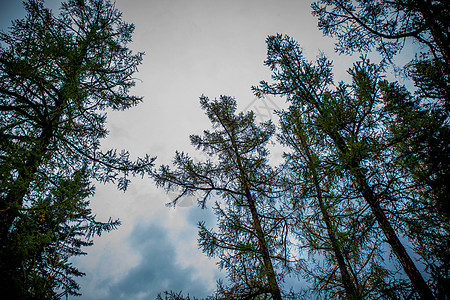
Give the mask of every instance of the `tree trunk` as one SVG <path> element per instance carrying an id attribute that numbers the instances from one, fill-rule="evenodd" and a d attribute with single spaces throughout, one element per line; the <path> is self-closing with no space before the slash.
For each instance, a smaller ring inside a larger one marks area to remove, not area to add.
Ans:
<path id="1" fill-rule="evenodd" d="M 302 129 L 297 126 L 301 126 L 298 122 L 294 121 L 296 123 L 295 133 L 308 160 L 308 163 L 312 173 L 314 186 L 316 190 L 318 203 L 323 217 L 323 220 L 326 226 L 328 236 L 330 240 L 338 265 L 345 291 L 347 295 L 348 299 L 359 299 L 360 297 L 347 269 L 347 267 L 337 239 L 335 233 L 331 220 L 324 202 L 323 201 L 322 195 L 315 163 L 317 161 L 317 157 L 309 151 L 309 148 Z"/>
<path id="2" fill-rule="evenodd" d="M 274 300 L 281 300 L 281 293 L 277 282 L 275 273 L 272 265 L 268 248 L 261 225 L 257 211 L 254 200 L 247 187 L 245 191 L 246 197 L 248 201 L 249 208 L 251 212 L 253 223 L 258 240 L 267 278 L 269 287 Z"/>
<path id="3" fill-rule="evenodd" d="M 266 273 L 268 283 L 272 296 L 274 300 L 280 300 L 282 299 L 280 290 L 276 279 L 276 275 L 271 261 L 267 243 L 263 232 L 253 196 L 251 194 L 249 185 L 248 180 L 242 165 L 239 152 L 234 140 L 234 136 L 230 135 L 236 158 L 237 165 L 238 165 L 241 182 L 244 192 L 244 194 L 247 199 L 248 204 L 251 214 L 260 249 L 260 252 L 263 259 L 264 264 L 264 268 Z"/>
<path id="4" fill-rule="evenodd" d="M 378 200 L 368 183 L 363 171 L 360 166 L 358 161 L 352 161 L 346 168 L 353 177 L 356 184 L 359 190 L 370 207 L 380 227 L 385 235 L 390 246 L 400 262 L 403 268 L 421 299 L 426 300 L 434 299 L 433 294 L 404 247 L 400 241 L 380 205 Z M 349 152 L 343 138 L 336 132 L 326 132 L 333 140 L 336 146 L 341 153 L 345 155 Z"/>
<path id="5" fill-rule="evenodd" d="M 330 217 L 323 201 L 318 181 L 315 175 L 313 170 L 313 179 L 314 183 L 317 193 L 317 197 L 322 215 L 327 229 L 327 233 L 329 237 L 338 265 L 341 274 L 342 280 L 348 299 L 357 299 L 361 298 L 358 295 L 357 290 L 351 279 L 349 272 L 348 272 L 346 264 L 333 228 Z"/>
<path id="6" fill-rule="evenodd" d="M 380 227 L 384 233 L 389 243 L 405 271 L 419 295 L 421 299 L 426 300 L 434 299 L 434 296 L 420 273 L 404 247 L 400 241 L 376 198 L 372 190 L 369 186 L 365 177 L 360 167 L 358 167 L 351 172 L 354 177 L 358 187 L 363 196 L 370 207 Z"/>
<path id="7" fill-rule="evenodd" d="M 51 129 L 48 130 L 44 129 L 41 134 L 38 141 L 31 151 L 29 155 L 25 160 L 24 166 L 19 170 L 19 174 L 8 194 L 6 196 L 2 201 L 1 206 L 1 220 L 0 245 L 2 245 L 14 220 L 18 216 L 19 210 L 23 204 L 23 200 L 27 192 L 35 174 L 39 167 L 50 143 L 52 135 Z"/>

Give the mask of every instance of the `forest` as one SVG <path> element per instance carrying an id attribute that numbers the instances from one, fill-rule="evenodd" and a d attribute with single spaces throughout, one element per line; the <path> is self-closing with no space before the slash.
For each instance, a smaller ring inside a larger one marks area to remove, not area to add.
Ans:
<path id="1" fill-rule="evenodd" d="M 256 78 L 251 90 L 257 98 L 273 97 L 286 103 L 285 108 L 276 110 L 277 121 L 258 122 L 254 111 L 239 111 L 234 95 L 221 95 L 216 98 L 201 94 L 200 105 L 211 126 L 189 136 L 192 146 L 204 154 L 200 160 L 181 149 L 175 153 L 171 165 L 159 163 L 155 152 L 136 158 L 127 150 L 105 149 L 100 142 L 108 136 L 107 111 L 122 112 L 140 104 L 144 97 L 131 95 L 144 54 L 130 49 L 135 25 L 123 21 L 122 14 L 111 0 L 66 0 L 57 15 L 42 0 L 26 0 L 24 4 L 26 16 L 13 22 L 8 32 L 0 32 L 0 283 L 3 295 L 10 299 L 58 299 L 83 295 L 77 279 L 86 275 L 72 263 L 74 258 L 86 254 L 85 248 L 93 245 L 95 237 L 120 228 L 120 219 L 100 221 L 89 205 L 95 200 L 95 183 L 113 184 L 126 193 L 133 177 L 140 177 L 175 197 L 168 205 L 175 209 L 185 197 L 196 197 L 199 209 L 211 207 L 215 217 L 214 227 L 203 221 L 198 222 L 198 247 L 206 256 L 214 259 L 225 275 L 208 299 L 450 299 L 450 193 L 448 179 L 450 175 L 450 72 L 449 5 L 444 1 L 416 0 L 317 0 L 310 8 L 324 37 L 336 39 L 335 50 L 341 55 L 357 54 L 353 65 L 347 67 L 348 81 L 336 81 L 332 62 L 324 53 L 311 60 L 305 57 L 300 41 L 282 33 L 267 36 L 265 66 L 270 72 L 270 78 Z M 405 65 L 398 65 L 395 59 L 409 42 L 417 45 L 419 52 Z M 182 291 L 162 289 L 156 299 L 198 299 Z M 305 280 L 310 284 L 297 290 L 285 285 L 287 277 Z M 270 149 L 283 148 L 282 163 L 272 164 Z M 412 85 L 402 84 L 388 76 L 394 73 L 403 75 Z"/>

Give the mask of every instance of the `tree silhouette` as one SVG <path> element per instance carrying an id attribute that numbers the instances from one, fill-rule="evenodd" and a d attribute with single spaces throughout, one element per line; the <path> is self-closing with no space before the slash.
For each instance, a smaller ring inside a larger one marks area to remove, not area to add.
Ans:
<path id="1" fill-rule="evenodd" d="M 127 47 L 133 31 L 133 25 L 122 22 L 121 15 L 109 1 L 103 0 L 79 1 L 70 0 L 62 3 L 60 15 L 56 16 L 38 0 L 30 0 L 24 3 L 27 14 L 24 19 L 14 21 L 9 33 L 1 33 L 0 64 L 0 220 L 1 270 L 2 286 L 12 291 L 20 290 L 24 298 L 45 297 L 34 293 L 35 287 L 28 277 L 29 272 L 35 272 L 34 278 L 38 277 L 54 288 L 68 288 L 68 294 L 74 294 L 77 288 L 72 282 L 66 287 L 59 285 L 73 275 L 80 276 L 80 272 L 72 267 L 67 273 L 32 271 L 30 266 L 46 264 L 51 251 L 61 253 L 56 260 L 79 254 L 80 241 L 72 238 L 83 234 L 89 238 L 90 229 L 97 228 L 96 233 L 114 228 L 119 223 L 111 221 L 100 226 L 86 207 L 85 197 L 91 195 L 86 178 L 92 178 L 103 182 L 116 181 L 119 188 L 125 190 L 129 182 L 128 175 L 149 173 L 153 159 L 147 156 L 134 162 L 130 160 L 128 152 L 113 150 L 101 152 L 99 140 L 107 136 L 105 109 L 120 110 L 127 109 L 139 103 L 141 98 L 129 95 L 129 90 L 134 84 L 133 74 L 142 60 L 142 53 L 133 54 Z M 67 189 L 66 185 L 75 185 L 73 190 Z M 62 215 L 54 210 L 67 212 Z M 36 212 L 42 213 L 41 217 L 37 217 Z"/>
<path id="2" fill-rule="evenodd" d="M 279 195 L 276 172 L 267 163 L 269 152 L 265 147 L 275 130 L 274 126 L 269 122 L 263 123 L 259 126 L 255 125 L 253 112 L 235 114 L 237 104 L 233 98 L 224 96 L 212 101 L 203 96 L 200 100 L 201 104 L 212 124 L 214 131 L 205 130 L 203 136 L 191 135 L 191 143 L 197 148 L 207 153 L 212 159 L 195 164 L 186 153 L 177 153 L 174 159 L 175 170 L 171 170 L 168 166 L 161 166 L 155 177 L 156 183 L 169 191 L 176 187 L 181 189 L 179 195 L 173 202 L 174 206 L 181 197 L 197 192 L 201 192 L 200 205 L 205 206 L 208 198 L 219 197 L 215 204 L 214 209 L 217 219 L 217 230 L 208 229 L 204 223 L 199 222 L 199 245 L 208 256 L 220 258 L 219 266 L 227 270 L 230 287 L 219 286 L 219 294 L 227 299 L 256 299 L 268 294 L 274 299 L 281 299 L 281 292 L 279 284 L 279 267 L 287 264 L 287 239 L 289 218 L 280 211 L 277 199 Z"/>

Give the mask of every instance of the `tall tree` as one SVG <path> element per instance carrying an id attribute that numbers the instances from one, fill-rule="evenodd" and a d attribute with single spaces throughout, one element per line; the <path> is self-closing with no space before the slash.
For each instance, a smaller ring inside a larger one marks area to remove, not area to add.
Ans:
<path id="1" fill-rule="evenodd" d="M 317 127 L 323 133 L 324 143 L 328 143 L 330 153 L 337 156 L 340 164 L 367 203 L 393 252 L 397 257 L 415 289 L 422 299 L 433 299 L 433 294 L 402 243 L 396 231 L 396 221 L 385 213 L 390 207 L 395 211 L 401 206 L 404 199 L 396 194 L 403 178 L 398 174 L 399 170 L 395 166 L 389 153 L 393 149 L 385 143 L 383 116 L 381 111 L 383 95 L 380 91 L 385 83 L 380 80 L 379 69 L 365 60 L 355 65 L 350 72 L 353 83 L 348 85 L 341 83 L 332 90 L 333 85 L 331 64 L 325 57 L 320 57 L 314 65 L 303 58 L 299 45 L 289 37 L 278 35 L 267 38 L 268 52 L 266 63 L 272 71 L 273 84 L 262 81 L 259 87 L 254 87 L 255 93 L 259 96 L 266 94 L 283 95 L 297 108 L 306 112 L 310 126 Z"/>
<path id="2" fill-rule="evenodd" d="M 305 131 L 304 126 L 299 119 L 299 111 L 292 107 L 287 111 L 283 111 L 280 116 L 281 130 L 280 139 L 282 143 L 292 148 L 294 152 L 285 154 L 290 171 L 295 175 L 288 176 L 293 178 L 289 188 L 294 194 L 293 201 L 296 205 L 301 200 L 308 199 L 311 194 L 313 200 L 307 203 L 302 203 L 297 210 L 301 211 L 303 207 L 314 211 L 313 204 L 316 199 L 321 215 L 321 219 L 325 224 L 327 237 L 339 269 L 341 281 L 348 299 L 355 299 L 360 298 L 359 293 L 349 272 L 349 267 L 345 259 L 342 249 L 341 242 L 338 237 L 339 233 L 330 212 L 326 192 L 323 187 L 323 182 L 326 182 L 326 175 L 321 174 L 320 167 L 320 161 L 318 156 L 312 148 L 315 148 L 308 137 Z M 305 218 L 305 215 L 299 213 L 303 229 L 301 235 L 307 236 L 307 233 L 312 233 L 316 236 L 303 238 L 311 241 L 308 246 L 309 251 L 328 248 L 318 242 L 321 239 L 316 235 L 320 235 L 318 228 L 312 229 L 305 229 L 314 223 L 314 218 Z M 325 281 L 324 286 L 330 286 L 325 280 L 318 279 L 319 283 L 313 289 L 322 290 L 321 283 Z M 331 277 L 328 273 L 323 275 Z"/>
<path id="3" fill-rule="evenodd" d="M 103 153 L 100 148 L 100 139 L 107 136 L 105 109 L 123 110 L 138 104 L 142 98 L 129 95 L 129 90 L 134 84 L 133 74 L 142 60 L 142 53 L 133 54 L 127 47 L 135 27 L 122 21 L 121 14 L 108 0 L 69 1 L 62 3 L 58 17 L 45 7 L 42 0 L 30 0 L 24 3 L 27 14 L 24 19 L 14 21 L 8 33 L 0 33 L 0 188 L 0 235 L 1 257 L 0 267 L 2 284 L 9 285 L 7 278 L 23 278 L 14 276 L 21 273 L 30 260 L 40 257 L 52 246 L 70 256 L 72 252 L 60 243 L 61 238 L 59 230 L 83 219 L 92 225 L 96 222 L 87 210 L 76 217 L 73 210 L 78 205 L 81 209 L 86 206 L 84 198 L 91 194 L 82 192 L 87 186 L 82 187 L 78 174 L 104 182 L 117 181 L 119 188 L 125 190 L 129 182 L 128 175 L 149 173 L 153 159 L 147 156 L 134 162 L 130 161 L 128 152 L 112 150 Z M 17 241 L 29 234 L 39 239 L 47 235 L 47 240 L 36 241 L 40 252 L 33 258 L 29 257 L 27 248 L 31 243 L 21 242 L 23 256 L 21 261 L 9 260 Z M 61 215 L 51 224 L 34 217 L 36 212 L 47 206 L 51 211 L 42 213 L 49 216 L 60 205 L 60 210 L 68 213 Z M 66 181 L 78 186 L 67 197 L 70 201 L 56 197 Z M 81 228 L 74 228 L 72 234 L 79 235 Z M 117 223 L 109 222 L 105 228 L 113 228 Z M 37 229 L 26 233 L 26 225 Z M 49 272 L 46 276 L 66 276 Z"/>
<path id="4" fill-rule="evenodd" d="M 405 222 L 409 230 L 404 233 L 415 242 L 415 249 L 421 256 L 432 279 L 432 283 L 439 299 L 450 294 L 450 254 L 448 250 L 450 246 L 450 232 L 448 226 L 450 221 L 449 186 L 447 179 L 450 173 L 450 133 L 446 117 L 440 109 L 430 109 L 421 105 L 420 100 L 412 96 L 403 88 L 393 83 L 385 86 L 383 92 L 388 100 L 384 110 L 388 116 L 387 124 L 390 132 L 389 144 L 394 146 L 393 160 L 406 176 L 409 188 L 403 188 L 401 192 L 405 198 L 409 199 L 405 211 L 397 211 L 397 218 Z"/>
<path id="5" fill-rule="evenodd" d="M 204 206 L 208 198 L 218 196 L 214 209 L 217 216 L 217 232 L 207 228 L 203 222 L 199 224 L 199 245 L 207 255 L 220 258 L 219 266 L 226 269 L 232 286 L 218 291 L 227 299 L 258 299 L 264 295 L 281 300 L 279 265 L 286 265 L 286 237 L 288 233 L 287 219 L 279 211 L 275 192 L 276 174 L 267 163 L 269 152 L 265 147 L 275 130 L 271 123 L 264 123 L 259 126 L 255 125 L 255 117 L 252 112 L 235 114 L 237 102 L 231 97 L 221 96 L 219 100 L 210 100 L 202 95 L 200 102 L 212 124 L 214 131 L 205 130 L 203 136 L 194 135 L 190 137 L 192 145 L 210 155 L 211 159 L 204 162 L 194 163 L 190 157 L 183 153 L 177 153 L 174 160 L 175 169 L 171 170 L 168 166 L 162 166 L 155 176 L 156 183 L 168 190 L 179 187 L 180 195 L 174 200 L 174 204 L 183 196 L 198 192 L 202 194 L 200 205 Z"/>
<path id="6" fill-rule="evenodd" d="M 303 268 L 307 277 L 313 279 L 312 292 L 325 298 L 354 299 L 377 298 L 396 299 L 402 294 L 407 294 L 408 289 L 404 281 L 391 276 L 397 270 L 390 270 L 385 267 L 383 261 L 382 241 L 376 238 L 380 233 L 364 200 L 346 177 L 341 175 L 343 169 L 336 156 L 331 155 L 327 143 L 323 143 L 323 135 L 317 127 L 311 126 L 307 110 L 301 111 L 292 104 L 288 109 L 280 112 L 281 132 L 278 137 L 282 143 L 290 148 L 289 152 L 285 153 L 286 165 L 284 177 L 287 181 L 298 221 L 296 226 L 291 230 L 297 233 L 302 245 L 308 252 L 309 261 Z"/>
<path id="7" fill-rule="evenodd" d="M 327 35 L 337 37 L 336 48 L 339 53 L 366 52 L 375 47 L 388 61 L 401 50 L 408 38 L 421 45 L 420 54 L 406 66 L 405 73 L 415 82 L 417 98 L 406 103 L 395 103 L 391 112 L 396 114 L 397 125 L 393 127 L 394 140 L 403 141 L 398 149 L 402 156 L 414 158 L 403 166 L 410 171 L 418 184 L 426 188 L 428 196 L 434 199 L 442 213 L 450 216 L 450 186 L 446 180 L 450 175 L 450 140 L 449 136 L 450 90 L 450 60 L 449 11 L 450 7 L 446 1 L 414 0 L 396 0 L 392 1 L 380 0 L 361 1 L 321 0 L 313 4 L 313 14 L 319 18 L 319 28 Z M 409 130 L 398 130 L 398 128 L 406 128 Z M 416 117 L 421 117 L 419 122 Z"/>
<path id="8" fill-rule="evenodd" d="M 45 192 L 45 197 L 35 198 L 33 206 L 22 210 L 9 234 L 8 244 L 2 255 L 8 255 L 3 262 L 2 278 L 3 296 L 13 299 L 59 299 L 63 296 L 74 295 L 82 295 L 78 292 L 79 287 L 74 278 L 85 274 L 72 265 L 71 260 L 74 256 L 86 255 L 82 248 L 93 244 L 91 237 L 116 228 L 121 223 L 110 220 L 105 223 L 97 221 L 89 208 L 89 202 L 87 198 L 93 195 L 94 190 L 84 169 L 74 173 L 72 179 L 61 179 L 56 186 Z"/>
<path id="9" fill-rule="evenodd" d="M 449 232 L 446 224 L 450 221 L 450 185 L 447 180 L 450 176 L 450 121 L 450 58 L 449 13 L 450 7 L 446 1 L 414 0 L 396 0 L 392 1 L 380 0 L 361 1 L 321 0 L 313 4 L 313 13 L 319 18 L 319 26 L 326 35 L 338 37 L 336 48 L 340 53 L 365 52 L 375 47 L 383 56 L 389 60 L 404 47 L 406 41 L 411 41 L 420 46 L 418 55 L 404 68 L 404 72 L 414 83 L 416 88 L 414 92 L 415 97 L 395 85 L 391 85 L 386 92 L 391 95 L 395 93 L 400 96 L 390 98 L 386 111 L 391 117 L 390 127 L 392 144 L 396 145 L 397 165 L 403 167 L 415 184 L 415 191 L 408 196 L 414 199 L 409 210 L 415 213 L 415 218 L 408 219 L 410 237 L 417 240 L 417 245 L 422 245 L 420 250 L 433 276 L 435 287 L 444 295 L 450 293 L 446 287 L 450 285 L 450 257 L 447 250 L 449 246 Z M 418 202 L 421 209 L 416 206 Z"/>

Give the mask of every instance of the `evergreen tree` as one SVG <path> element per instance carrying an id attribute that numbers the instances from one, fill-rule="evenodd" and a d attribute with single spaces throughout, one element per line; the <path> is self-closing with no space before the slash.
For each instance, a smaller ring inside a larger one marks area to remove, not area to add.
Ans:
<path id="1" fill-rule="evenodd" d="M 336 276 L 341 279 L 340 282 L 343 286 L 348 299 L 357 299 L 358 292 L 348 270 L 348 266 L 343 253 L 341 243 L 338 237 L 339 233 L 335 225 L 337 216 L 333 218 L 330 214 L 330 210 L 323 184 L 326 180 L 326 176 L 321 175 L 319 169 L 320 162 L 318 156 L 312 148 L 318 148 L 309 140 L 301 122 L 299 122 L 298 110 L 292 107 L 287 111 L 282 111 L 280 120 L 282 132 L 280 135 L 280 139 L 283 144 L 290 146 L 293 150 L 291 153 L 285 153 L 286 163 L 292 173 L 287 175 L 290 180 L 289 189 L 293 195 L 293 202 L 299 212 L 300 234 L 303 238 L 305 244 L 310 252 L 324 250 L 328 250 L 330 247 L 325 245 L 329 242 L 336 261 L 338 265 L 340 275 Z M 318 294 L 322 289 L 330 290 L 330 276 L 330 272 L 325 272 L 321 269 L 314 277 L 318 280 L 313 288 Z M 321 235 L 322 231 L 321 226 L 316 224 L 325 223 L 327 237 L 325 238 Z M 317 217 L 316 209 L 313 206 L 316 200 L 322 217 Z M 323 222 L 316 222 L 319 218 Z M 328 276 L 328 280 L 323 278 Z M 327 294 L 332 297 L 331 293 Z M 320 243 L 324 240 L 328 241 Z M 325 264 L 329 264 L 328 260 Z"/>
<path id="2" fill-rule="evenodd" d="M 393 96 L 380 92 L 388 84 L 381 80 L 378 68 L 364 60 L 356 64 L 349 72 L 352 77 L 352 84 L 339 83 L 333 91 L 331 63 L 325 57 L 320 57 L 315 64 L 307 62 L 303 57 L 298 44 L 287 36 L 276 35 L 268 37 L 268 57 L 265 63 L 273 70 L 273 84 L 262 81 L 260 87 L 253 88 L 259 97 L 265 94 L 282 95 L 308 117 L 305 121 L 309 126 L 316 127 L 323 135 L 323 142 L 328 144 L 329 153 L 337 157 L 343 172 L 357 189 L 368 205 L 379 227 L 415 289 L 422 299 L 433 299 L 433 294 L 401 242 L 396 228 L 405 224 L 398 223 L 394 215 L 389 215 L 389 211 L 398 212 L 407 206 L 407 200 L 401 194 L 404 178 L 400 168 L 394 164 L 392 152 L 395 150 L 387 144 L 385 119 L 382 111 L 383 101 L 390 101 L 384 98 Z"/>
<path id="3" fill-rule="evenodd" d="M 72 179 L 61 179 L 56 186 L 46 193 L 45 198 L 36 198 L 31 208 L 22 209 L 20 215 L 16 218 L 14 226 L 9 232 L 7 266 L 12 267 L 7 274 L 2 274 L 11 278 L 2 278 L 7 285 L 2 294 L 13 299 L 59 299 L 63 296 L 74 295 L 82 295 L 78 292 L 79 287 L 74 278 L 85 274 L 73 266 L 70 260 L 75 256 L 86 255 L 82 248 L 93 244 L 91 237 L 116 228 L 121 222 L 109 220 L 105 223 L 97 221 L 89 208 L 89 202 L 87 198 L 93 195 L 94 190 L 84 169 L 74 173 Z"/>
<path id="4" fill-rule="evenodd" d="M 277 176 L 274 170 L 269 166 L 267 161 L 269 153 L 266 146 L 274 132 L 275 128 L 269 121 L 258 126 L 254 123 L 255 115 L 251 112 L 246 114 L 240 113 L 236 115 L 236 103 L 233 98 L 224 96 L 212 101 L 203 96 L 200 102 L 212 124 L 214 131 L 205 130 L 203 136 L 194 135 L 190 137 L 192 145 L 210 155 L 212 159 L 195 164 L 187 154 L 177 153 L 174 160 L 175 169 L 171 170 L 168 166 L 162 166 L 155 176 L 156 183 L 169 191 L 176 187 L 180 189 L 180 195 L 174 200 L 174 205 L 181 197 L 197 192 L 201 193 L 200 205 L 204 206 L 208 198 L 219 197 L 215 204 L 214 210 L 217 217 L 217 230 L 210 229 L 203 223 L 199 222 L 199 245 L 208 256 L 219 257 L 219 266 L 227 270 L 230 287 L 219 284 L 217 297 L 227 299 L 281 299 L 282 294 L 279 282 L 282 278 L 281 268 L 288 265 L 287 259 L 289 255 L 287 241 L 289 230 L 289 219 L 281 213 L 276 186 Z"/>
<path id="5" fill-rule="evenodd" d="M 375 47 L 385 59 L 389 60 L 402 49 L 408 40 L 420 46 L 419 52 L 413 60 L 405 66 L 404 72 L 415 84 L 414 97 L 402 88 L 393 84 L 386 88 L 386 94 L 391 95 L 385 109 L 390 116 L 391 143 L 396 147 L 396 162 L 414 183 L 415 189 L 407 196 L 411 198 L 409 211 L 415 215 L 407 221 L 409 232 L 409 237 L 416 240 L 417 249 L 421 254 L 429 270 L 433 275 L 433 284 L 440 295 L 448 295 L 450 282 L 450 257 L 447 250 L 449 246 L 448 229 L 446 225 L 450 220 L 450 186 L 447 181 L 450 176 L 450 140 L 449 127 L 450 97 L 450 60 L 449 11 L 450 7 L 446 1 L 433 1 L 423 0 L 405 1 L 393 0 L 349 1 L 321 0 L 313 5 L 313 13 L 319 18 L 319 26 L 326 35 L 338 37 L 336 48 L 340 53 L 368 51 Z"/>
<path id="6" fill-rule="evenodd" d="M 438 299 L 450 294 L 450 254 L 448 250 L 450 246 L 450 239 L 448 225 L 450 220 L 449 205 L 449 185 L 446 179 L 450 173 L 450 159 L 449 128 L 445 116 L 440 109 L 427 109 L 421 105 L 419 100 L 397 84 L 385 84 L 383 90 L 386 99 L 389 99 L 384 110 L 389 117 L 387 124 L 390 132 L 389 144 L 393 145 L 396 151 L 392 154 L 396 165 L 402 169 L 409 187 L 401 190 L 402 197 L 409 199 L 405 210 L 399 210 L 395 212 L 396 218 L 403 221 L 409 229 L 404 233 L 414 242 L 416 252 L 420 254 L 432 279 L 432 283 Z"/>
<path id="7" fill-rule="evenodd" d="M 343 169 L 336 156 L 330 155 L 329 147 L 323 141 L 323 135 L 318 128 L 312 126 L 307 111 L 300 111 L 292 104 L 288 109 L 280 112 L 281 133 L 279 137 L 282 144 L 288 146 L 291 150 L 284 154 L 286 159 L 284 177 L 287 182 L 298 221 L 292 230 L 298 234 L 302 246 L 308 253 L 308 262 L 302 267 L 307 278 L 313 278 L 312 293 L 327 299 L 375 299 L 381 297 L 385 299 L 397 299 L 403 294 L 407 294 L 408 288 L 404 281 L 396 279 L 393 275 L 396 270 L 390 270 L 385 267 L 383 261 L 382 241 L 377 238 L 380 233 L 364 200 L 348 179 L 342 175 Z"/>
<path id="8" fill-rule="evenodd" d="M 105 152 L 100 151 L 100 139 L 107 136 L 105 109 L 123 110 L 138 104 L 142 98 L 129 95 L 129 90 L 134 84 L 133 74 L 142 60 L 142 53 L 133 54 L 127 47 L 134 27 L 122 21 L 120 12 L 107 0 L 69 1 L 62 3 L 58 17 L 45 7 L 42 0 L 30 0 L 24 3 L 27 14 L 24 19 L 14 21 L 9 33 L 0 33 L 0 248 L 0 274 L 2 290 L 16 292 L 23 298 L 46 298 L 36 290 L 57 292 L 58 288 L 75 295 L 77 287 L 71 277 L 83 274 L 68 264 L 68 258 L 73 255 L 80 255 L 80 246 L 90 244 L 90 234 L 112 229 L 119 223 L 111 221 L 104 223 L 97 222 L 88 210 L 86 197 L 92 195 L 92 189 L 87 182 L 88 178 L 103 182 L 116 181 L 119 188 L 125 190 L 129 182 L 128 175 L 149 173 L 153 159 L 149 157 L 141 158 L 134 162 L 130 161 L 128 152 L 112 150 Z M 83 234 L 88 240 L 81 243 Z"/>
<path id="9" fill-rule="evenodd" d="M 313 5 L 313 14 L 319 18 L 319 28 L 327 35 L 337 37 L 336 48 L 339 53 L 366 52 L 375 47 L 388 61 L 401 50 L 407 39 L 411 39 L 420 46 L 420 53 L 405 67 L 405 74 L 411 78 L 416 86 L 416 99 L 409 99 L 404 103 L 398 102 L 393 104 L 391 112 L 397 115 L 393 133 L 395 141 L 402 141 L 402 146 L 398 148 L 400 156 L 411 158 L 410 162 L 403 160 L 403 166 L 410 171 L 418 184 L 425 188 L 427 195 L 435 200 L 442 214 L 450 215 L 450 187 L 446 180 L 450 175 L 450 142 L 449 135 L 450 89 L 450 66 L 449 5 L 444 1 L 413 0 L 405 1 L 396 0 L 392 1 L 379 0 L 361 1 L 321 0 Z"/>

